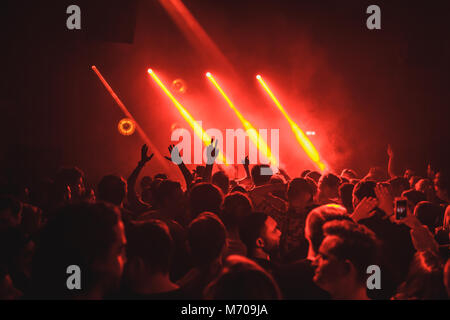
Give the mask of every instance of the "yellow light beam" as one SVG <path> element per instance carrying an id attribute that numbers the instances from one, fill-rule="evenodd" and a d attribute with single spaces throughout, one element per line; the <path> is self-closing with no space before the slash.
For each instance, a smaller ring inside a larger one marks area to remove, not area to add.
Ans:
<path id="1" fill-rule="evenodd" d="M 152 69 L 148 69 L 148 72 L 153 79 L 170 99 L 186 121 L 187 121 L 192 128 L 194 132 L 203 142 L 206 146 L 210 145 L 211 141 L 210 137 L 203 129 L 194 119 L 189 113 L 176 99 L 161 81 Z M 223 154 L 219 149 L 219 153 L 218 157 L 220 157 L 225 165 L 229 163 Z"/>
<path id="2" fill-rule="evenodd" d="M 206 73 L 207 78 L 211 81 L 224 98 L 232 110 L 234 111 L 246 130 L 249 135 L 250 140 L 254 143 L 258 150 L 259 150 L 269 159 L 272 166 L 278 166 L 278 161 L 272 154 L 271 150 L 265 141 L 264 141 L 256 130 L 244 117 L 237 109 L 232 102 L 219 85 L 214 78 L 210 72 Z"/>
<path id="3" fill-rule="evenodd" d="M 104 86 L 110 94 L 127 118 L 131 119 L 134 123 L 139 134 L 144 141 L 148 146 L 151 152 L 153 152 L 158 160 L 163 166 L 167 170 L 169 170 L 166 160 L 163 158 L 158 150 L 150 140 L 146 134 L 138 123 L 134 118 L 120 99 L 106 80 L 102 75 L 96 66 L 92 66 L 91 68 L 96 74 Z"/>
<path id="4" fill-rule="evenodd" d="M 321 171 L 325 170 L 326 166 L 321 160 L 318 152 L 312 143 L 304 133 L 299 127 L 289 116 L 283 107 L 275 96 L 264 81 L 260 75 L 257 75 L 256 77 L 258 81 L 274 102 L 275 104 L 288 121 L 295 136 L 298 142 L 312 161 L 316 164 Z"/>

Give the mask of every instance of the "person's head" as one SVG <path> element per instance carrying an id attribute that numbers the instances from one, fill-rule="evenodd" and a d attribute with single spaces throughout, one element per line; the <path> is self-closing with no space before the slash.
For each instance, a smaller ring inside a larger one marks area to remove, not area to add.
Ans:
<path id="1" fill-rule="evenodd" d="M 128 276 L 137 280 L 142 277 L 160 274 L 165 275 L 169 275 L 170 266 L 174 248 L 174 244 L 168 226 L 164 222 L 157 220 L 149 220 L 149 221 L 133 223 L 129 229 L 127 243 Z"/>
<path id="2" fill-rule="evenodd" d="M 85 193 L 85 187 L 84 174 L 82 170 L 76 167 L 65 167 L 60 169 L 56 175 L 55 180 L 55 184 L 58 188 L 62 188 L 67 185 L 71 191 L 71 195 L 72 199 L 76 201 L 81 200 Z"/>
<path id="3" fill-rule="evenodd" d="M 188 225 L 188 242 L 193 264 L 198 267 L 205 267 L 215 262 L 220 261 L 226 241 L 226 229 L 222 222 L 214 213 L 208 212 L 203 212 Z"/>
<path id="4" fill-rule="evenodd" d="M 121 206 L 125 198 L 127 191 L 127 186 L 126 182 L 122 177 L 114 175 L 107 175 L 102 178 L 98 186 L 98 199 L 102 201 L 106 201 L 118 206 Z"/>
<path id="5" fill-rule="evenodd" d="M 287 193 L 287 197 L 290 207 L 297 209 L 302 209 L 309 205 L 313 202 L 314 194 L 314 190 L 310 182 L 303 178 L 295 178 L 290 181 L 288 186 Z"/>
<path id="6" fill-rule="evenodd" d="M 307 174 L 306 174 L 305 178 L 309 178 L 313 180 L 316 184 L 318 184 L 320 179 L 322 175 L 319 172 L 315 171 L 311 171 Z"/>
<path id="7" fill-rule="evenodd" d="M 414 189 L 416 183 L 420 180 L 421 180 L 421 177 L 419 176 L 413 175 L 415 176 L 410 177 L 408 181 L 409 181 L 410 187 Z"/>
<path id="8" fill-rule="evenodd" d="M 198 165 L 193 171 L 194 175 L 194 178 L 203 178 L 205 170 L 206 169 L 205 166 Z"/>
<path id="9" fill-rule="evenodd" d="M 272 170 L 269 165 L 261 164 L 257 164 L 252 167 L 251 172 L 251 177 L 254 185 L 257 186 L 263 185 L 269 183 L 270 179 L 271 178 L 273 174 Z"/>
<path id="10" fill-rule="evenodd" d="M 36 251 L 33 262 L 32 276 L 33 282 L 33 291 L 37 298 L 68 298 L 76 296 L 86 298 L 100 298 L 109 292 L 118 288 L 122 274 L 125 261 L 125 246 L 126 242 L 123 225 L 118 208 L 106 203 L 91 204 L 87 203 L 80 203 L 66 206 L 58 209 L 43 229 L 36 246 Z M 79 267 L 81 286 L 80 290 L 69 290 L 66 284 L 68 277 L 67 269 L 71 266 L 75 266 L 75 271 Z"/>
<path id="11" fill-rule="evenodd" d="M 409 212 L 413 213 L 415 207 L 418 203 L 422 201 L 426 201 L 426 195 L 421 192 L 411 189 L 410 190 L 404 191 L 401 196 L 407 199 L 407 205 Z"/>
<path id="12" fill-rule="evenodd" d="M 406 280 L 399 287 L 395 296 L 396 299 L 407 300 L 413 299 L 424 300 L 431 300 L 446 299 L 447 295 L 443 280 L 443 266 L 438 255 L 430 251 L 419 251 L 414 255 Z"/>
<path id="13" fill-rule="evenodd" d="M 221 190 L 216 186 L 210 183 L 198 183 L 190 190 L 189 195 L 189 201 L 191 216 L 194 219 L 201 213 L 206 211 L 211 212 L 216 214 L 220 214 L 221 207 L 223 199 L 223 195 Z"/>
<path id="14" fill-rule="evenodd" d="M 368 181 L 361 181 L 354 186 L 353 193 L 352 201 L 353 203 L 353 208 L 356 208 L 360 201 L 365 197 L 369 197 L 376 198 L 375 189 L 376 185 L 375 181 L 366 180 Z"/>
<path id="15" fill-rule="evenodd" d="M 140 186 L 142 190 L 149 189 L 151 188 L 151 186 L 153 179 L 149 176 L 145 176 L 141 178 Z"/>
<path id="16" fill-rule="evenodd" d="M 212 175 L 212 184 L 215 185 L 220 188 L 222 192 L 224 195 L 228 194 L 230 183 L 228 176 L 222 171 L 218 171 Z"/>
<path id="17" fill-rule="evenodd" d="M 403 192 L 410 189 L 410 187 L 409 183 L 407 179 L 402 177 L 397 177 L 389 180 L 389 191 L 391 195 L 393 198 L 400 197 Z"/>
<path id="18" fill-rule="evenodd" d="M 339 177 L 334 174 L 330 173 L 328 173 L 320 177 L 320 179 L 318 185 L 319 194 L 322 194 L 324 197 L 329 198 L 337 198 L 339 194 L 338 192 L 341 181 Z"/>
<path id="19" fill-rule="evenodd" d="M 15 198 L 11 196 L 0 196 L 0 230 L 10 227 L 15 227 L 21 224 L 22 217 L 22 212 L 23 206 L 21 202 Z"/>
<path id="20" fill-rule="evenodd" d="M 323 205 L 312 210 L 308 215 L 305 224 L 305 236 L 309 244 L 310 256 L 311 258 L 315 256 L 318 252 L 320 246 L 324 238 L 323 225 L 327 222 L 334 220 L 350 220 L 350 219 L 345 208 L 341 206 L 333 204 L 326 204 L 328 205 Z"/>
<path id="21" fill-rule="evenodd" d="M 428 227 L 431 232 L 434 233 L 436 226 L 437 228 L 441 217 L 443 216 L 443 210 L 440 206 L 427 201 L 421 201 L 415 206 L 413 213 L 422 224 Z"/>
<path id="22" fill-rule="evenodd" d="M 404 173 L 403 177 L 409 181 L 415 174 L 415 171 L 413 169 L 407 168 Z"/>
<path id="23" fill-rule="evenodd" d="M 253 210 L 252 204 L 250 198 L 245 194 L 239 192 L 235 192 L 229 194 L 225 197 L 223 202 L 222 211 L 220 217 L 226 227 L 228 231 L 237 231 L 241 222 L 242 218 L 250 214 Z"/>
<path id="24" fill-rule="evenodd" d="M 441 171 L 437 173 L 434 182 L 436 194 L 438 198 L 448 203 L 450 202 L 450 175 L 446 172 Z"/>
<path id="25" fill-rule="evenodd" d="M 354 208 L 353 207 L 352 198 L 353 200 L 353 193 L 354 185 L 350 183 L 343 183 L 339 188 L 339 197 L 341 200 L 343 205 L 347 210 L 348 213 L 352 213 Z"/>
<path id="26" fill-rule="evenodd" d="M 344 169 L 341 173 L 341 177 L 344 177 L 348 179 L 349 180 L 358 178 L 357 177 L 357 176 L 356 172 L 350 169 Z"/>
<path id="27" fill-rule="evenodd" d="M 426 196 L 428 201 L 433 201 L 435 198 L 435 192 L 433 183 L 430 179 L 426 178 L 424 179 L 420 179 L 420 180 L 416 182 L 415 187 L 414 185 L 415 190 L 424 193 Z"/>
<path id="28" fill-rule="evenodd" d="M 320 246 L 318 254 L 314 264 L 316 268 L 313 280 L 320 287 L 329 293 L 334 298 L 342 299 L 355 298 L 358 293 L 363 290 L 365 295 L 367 274 L 366 271 L 369 266 L 376 264 L 378 253 L 378 247 L 377 240 L 374 233 L 364 226 L 350 221 L 330 221 L 323 226 L 324 238 Z"/>
<path id="29" fill-rule="evenodd" d="M 239 192 L 246 194 L 248 194 L 248 191 L 243 187 L 239 185 L 238 185 L 234 187 L 233 187 L 230 193 Z"/>
<path id="30" fill-rule="evenodd" d="M 269 255 L 273 254 L 278 250 L 281 234 L 276 221 L 273 218 L 262 212 L 255 212 L 243 218 L 239 230 L 240 240 L 246 245 L 248 254 L 249 257 L 253 257 L 257 251 L 261 251 Z"/>
<path id="31" fill-rule="evenodd" d="M 300 176 L 301 178 L 305 178 L 307 175 L 307 174 L 311 172 L 311 170 L 307 169 L 303 171 L 302 172 Z"/>
<path id="32" fill-rule="evenodd" d="M 238 255 L 231 255 L 226 258 L 223 271 L 215 280 L 211 282 L 205 290 L 204 295 L 205 299 L 222 300 L 277 300 L 281 299 L 281 294 L 278 286 L 270 274 L 256 263 L 249 259 Z"/>
<path id="33" fill-rule="evenodd" d="M 183 192 L 180 183 L 176 181 L 165 179 L 166 180 L 161 180 L 155 190 L 154 195 L 155 199 L 153 200 L 158 208 L 172 208 L 181 205 L 184 198 Z"/>

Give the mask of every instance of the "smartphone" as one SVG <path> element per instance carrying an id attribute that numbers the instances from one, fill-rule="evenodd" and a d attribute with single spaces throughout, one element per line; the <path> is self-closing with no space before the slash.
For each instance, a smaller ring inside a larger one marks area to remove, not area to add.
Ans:
<path id="1" fill-rule="evenodd" d="M 400 220 L 406 217 L 407 213 L 407 200 L 403 198 L 399 198 L 395 200 L 395 207 L 396 219 L 399 220 Z"/>

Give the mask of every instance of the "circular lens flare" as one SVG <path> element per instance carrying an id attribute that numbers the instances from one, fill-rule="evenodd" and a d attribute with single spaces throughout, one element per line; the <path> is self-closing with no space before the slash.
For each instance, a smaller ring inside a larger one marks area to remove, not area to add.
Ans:
<path id="1" fill-rule="evenodd" d="M 128 118 L 123 118 L 125 119 L 120 120 L 118 126 L 119 133 L 125 136 L 129 136 L 133 134 L 134 133 L 136 128 L 135 124 L 132 120 Z"/>

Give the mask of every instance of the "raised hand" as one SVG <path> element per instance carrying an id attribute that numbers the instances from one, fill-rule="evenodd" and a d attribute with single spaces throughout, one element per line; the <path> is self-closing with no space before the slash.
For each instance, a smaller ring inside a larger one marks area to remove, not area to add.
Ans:
<path id="1" fill-rule="evenodd" d="M 249 158 L 248 154 L 242 162 L 243 166 L 248 168 L 250 164 Z"/>
<path id="2" fill-rule="evenodd" d="M 178 149 L 174 144 L 170 145 L 169 145 L 168 149 L 170 156 L 164 156 L 167 160 L 171 161 L 179 165 L 183 162 Z"/>
<path id="3" fill-rule="evenodd" d="M 213 164 L 219 153 L 219 149 L 217 148 L 218 140 L 215 140 L 215 144 L 214 142 L 214 138 L 211 139 L 211 144 L 207 147 L 206 151 L 207 155 L 207 164 L 209 165 Z"/>
<path id="4" fill-rule="evenodd" d="M 387 151 L 387 153 L 390 158 L 394 157 L 394 152 L 390 144 L 388 144 Z"/>
<path id="5" fill-rule="evenodd" d="M 148 151 L 148 146 L 145 144 L 144 144 L 141 149 L 141 158 L 140 163 L 141 165 L 145 165 L 147 162 L 151 160 L 154 155 L 153 153 L 149 156 L 147 155 Z"/>
<path id="6" fill-rule="evenodd" d="M 393 199 L 389 192 L 388 188 L 379 183 L 378 183 L 375 188 L 375 193 L 377 197 L 379 202 L 378 207 L 385 212 L 388 216 L 392 215 L 394 210 L 393 203 Z"/>
<path id="7" fill-rule="evenodd" d="M 372 216 L 372 210 L 377 206 L 378 202 L 379 201 L 375 198 L 369 197 L 370 198 L 364 197 L 359 203 L 355 209 L 351 216 L 354 221 L 357 222 L 362 219 L 368 218 L 368 217 Z"/>

